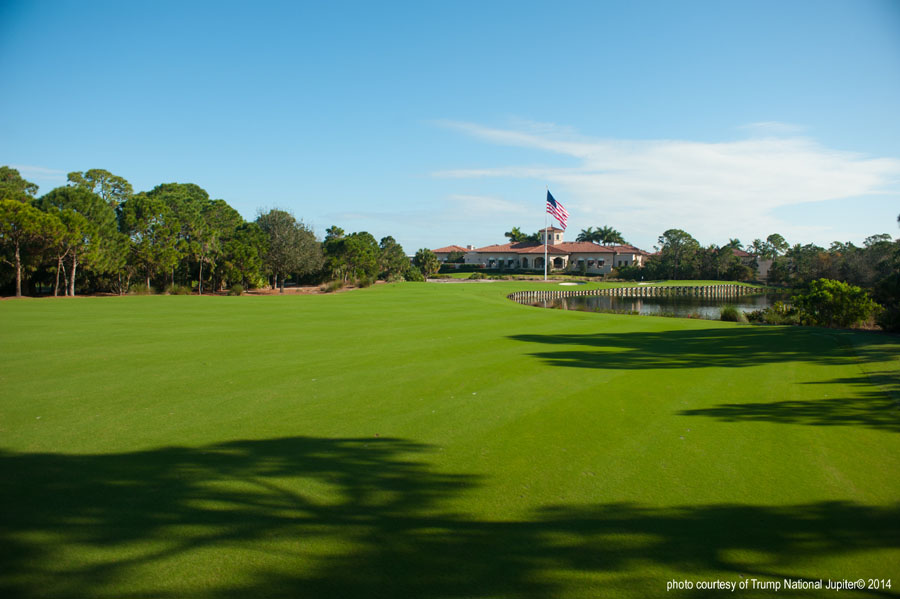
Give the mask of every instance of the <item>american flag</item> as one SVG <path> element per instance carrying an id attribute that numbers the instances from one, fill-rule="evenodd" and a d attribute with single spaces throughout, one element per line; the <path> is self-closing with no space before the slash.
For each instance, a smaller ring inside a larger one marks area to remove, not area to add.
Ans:
<path id="1" fill-rule="evenodd" d="M 548 189 L 547 194 L 547 212 L 557 219 L 562 229 L 565 230 L 567 223 L 568 213 L 561 203 L 557 202 Z"/>

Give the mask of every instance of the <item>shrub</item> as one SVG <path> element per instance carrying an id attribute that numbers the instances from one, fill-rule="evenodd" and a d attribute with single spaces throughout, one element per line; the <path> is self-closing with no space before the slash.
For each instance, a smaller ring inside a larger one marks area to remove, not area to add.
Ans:
<path id="1" fill-rule="evenodd" d="M 613 268 L 609 275 L 609 278 L 620 278 L 624 280 L 636 281 L 644 279 L 644 269 L 641 267 L 633 265 L 624 265 L 624 266 Z"/>
<path id="2" fill-rule="evenodd" d="M 425 278 L 421 271 L 414 267 L 410 267 L 404 274 L 405 281 L 414 282 L 425 282 Z"/>
<path id="3" fill-rule="evenodd" d="M 189 295 L 192 293 L 192 289 L 185 285 L 170 284 L 165 287 L 164 293 L 168 295 Z"/>
<path id="4" fill-rule="evenodd" d="M 357 280 L 357 286 L 361 288 L 365 288 L 373 285 L 376 281 L 376 277 L 372 276 L 363 276 Z"/>
<path id="5" fill-rule="evenodd" d="M 442 263 L 439 272 L 444 273 L 454 273 L 458 272 L 462 273 L 467 272 L 473 272 L 484 268 L 483 264 L 458 264 Z"/>
<path id="6" fill-rule="evenodd" d="M 720 312 L 720 321 L 737 322 L 748 322 L 748 318 L 740 311 L 735 307 L 731 305 L 725 305 Z"/>
<path id="7" fill-rule="evenodd" d="M 868 320 L 882 308 L 861 288 L 839 281 L 823 278 L 811 282 L 806 293 L 795 296 L 792 301 L 799 311 L 802 323 L 815 326 L 835 327 L 846 328 Z"/>
<path id="8" fill-rule="evenodd" d="M 766 309 L 766 318 L 773 324 L 782 324 L 799 325 L 800 321 L 799 314 L 796 308 L 777 300 L 772 306 Z"/>
<path id="9" fill-rule="evenodd" d="M 336 292 L 344 287 L 344 283 L 341 279 L 336 279 L 329 282 L 324 285 L 323 290 L 327 293 Z"/>
<path id="10" fill-rule="evenodd" d="M 483 273 L 479 272 L 473 272 L 468 278 L 468 279 L 473 280 L 485 279 L 489 278 Z"/>
<path id="11" fill-rule="evenodd" d="M 227 295 L 234 296 L 241 296 L 244 291 L 243 285 L 239 284 L 233 284 L 229 291 Z"/>
<path id="12" fill-rule="evenodd" d="M 772 325 L 800 325 L 800 320 L 799 315 L 796 309 L 778 301 L 771 306 L 762 310 L 753 311 L 746 314 L 749 321 L 753 323 Z"/>
<path id="13" fill-rule="evenodd" d="M 150 295 L 154 293 L 154 289 L 148 287 L 145 283 L 135 283 L 130 286 L 128 293 L 131 295 Z"/>
<path id="14" fill-rule="evenodd" d="M 246 289 L 258 289 L 266 287 L 268 283 L 266 277 L 262 276 L 258 274 L 250 274 L 245 277 L 247 285 Z"/>
<path id="15" fill-rule="evenodd" d="M 767 309 L 755 310 L 756 311 L 747 312 L 746 315 L 750 323 L 759 324 L 771 324 L 764 321 L 766 311 L 770 309 L 768 307 Z"/>

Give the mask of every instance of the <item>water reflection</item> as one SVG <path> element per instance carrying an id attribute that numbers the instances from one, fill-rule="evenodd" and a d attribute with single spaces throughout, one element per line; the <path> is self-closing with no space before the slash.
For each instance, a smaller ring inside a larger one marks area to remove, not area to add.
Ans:
<path id="1" fill-rule="evenodd" d="M 787 302 L 789 295 L 784 293 L 768 293 L 764 294 L 717 298 L 682 296 L 639 297 L 615 296 L 576 296 L 524 302 L 530 305 L 548 308 L 598 312 L 633 313 L 644 315 L 657 315 L 699 318 L 717 320 L 723 307 L 732 306 L 742 312 L 751 312 L 772 306 L 776 301 Z"/>

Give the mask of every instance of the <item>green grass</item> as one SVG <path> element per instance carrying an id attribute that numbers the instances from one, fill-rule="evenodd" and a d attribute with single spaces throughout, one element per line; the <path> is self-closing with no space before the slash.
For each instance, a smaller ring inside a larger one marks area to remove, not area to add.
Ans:
<path id="1" fill-rule="evenodd" d="M 802 328 L 752 327 L 723 322 L 591 314 L 527 307 L 504 299 L 513 290 L 543 287 L 538 283 L 501 282 L 484 285 L 398 284 L 323 296 L 66 298 L 0 302 L 0 595 L 35 597 L 643 597 L 664 595 L 667 579 L 893 578 L 895 597 L 900 577 L 900 341 L 896 336 Z"/>

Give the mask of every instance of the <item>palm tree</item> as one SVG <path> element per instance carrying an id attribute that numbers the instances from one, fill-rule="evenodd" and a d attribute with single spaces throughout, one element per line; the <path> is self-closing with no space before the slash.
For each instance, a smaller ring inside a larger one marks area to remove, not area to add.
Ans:
<path id="1" fill-rule="evenodd" d="M 603 226 L 598 228 L 590 227 L 584 230 L 583 228 L 575 240 L 579 242 L 590 242 L 605 245 L 625 244 L 627 243 L 619 231 L 610 226 Z"/>
<path id="2" fill-rule="evenodd" d="M 504 233 L 505 237 L 509 238 L 511 243 L 515 243 L 524 241 L 528 240 L 529 235 L 523 234 L 519 227 L 513 227 L 511 231 Z"/>
<path id="3" fill-rule="evenodd" d="M 610 226 L 602 226 L 597 232 L 597 241 L 604 245 L 624 244 L 626 243 L 621 233 L 617 230 Z"/>
<path id="4" fill-rule="evenodd" d="M 595 242 L 596 232 L 591 226 L 586 229 L 582 229 L 578 235 L 576 239 L 577 242 Z"/>
<path id="5" fill-rule="evenodd" d="M 610 226 L 599 227 L 595 234 L 595 242 L 605 245 L 625 244 L 626 243 L 620 232 Z M 617 263 L 617 253 L 613 252 L 611 264 L 611 268 L 615 268 Z"/>

